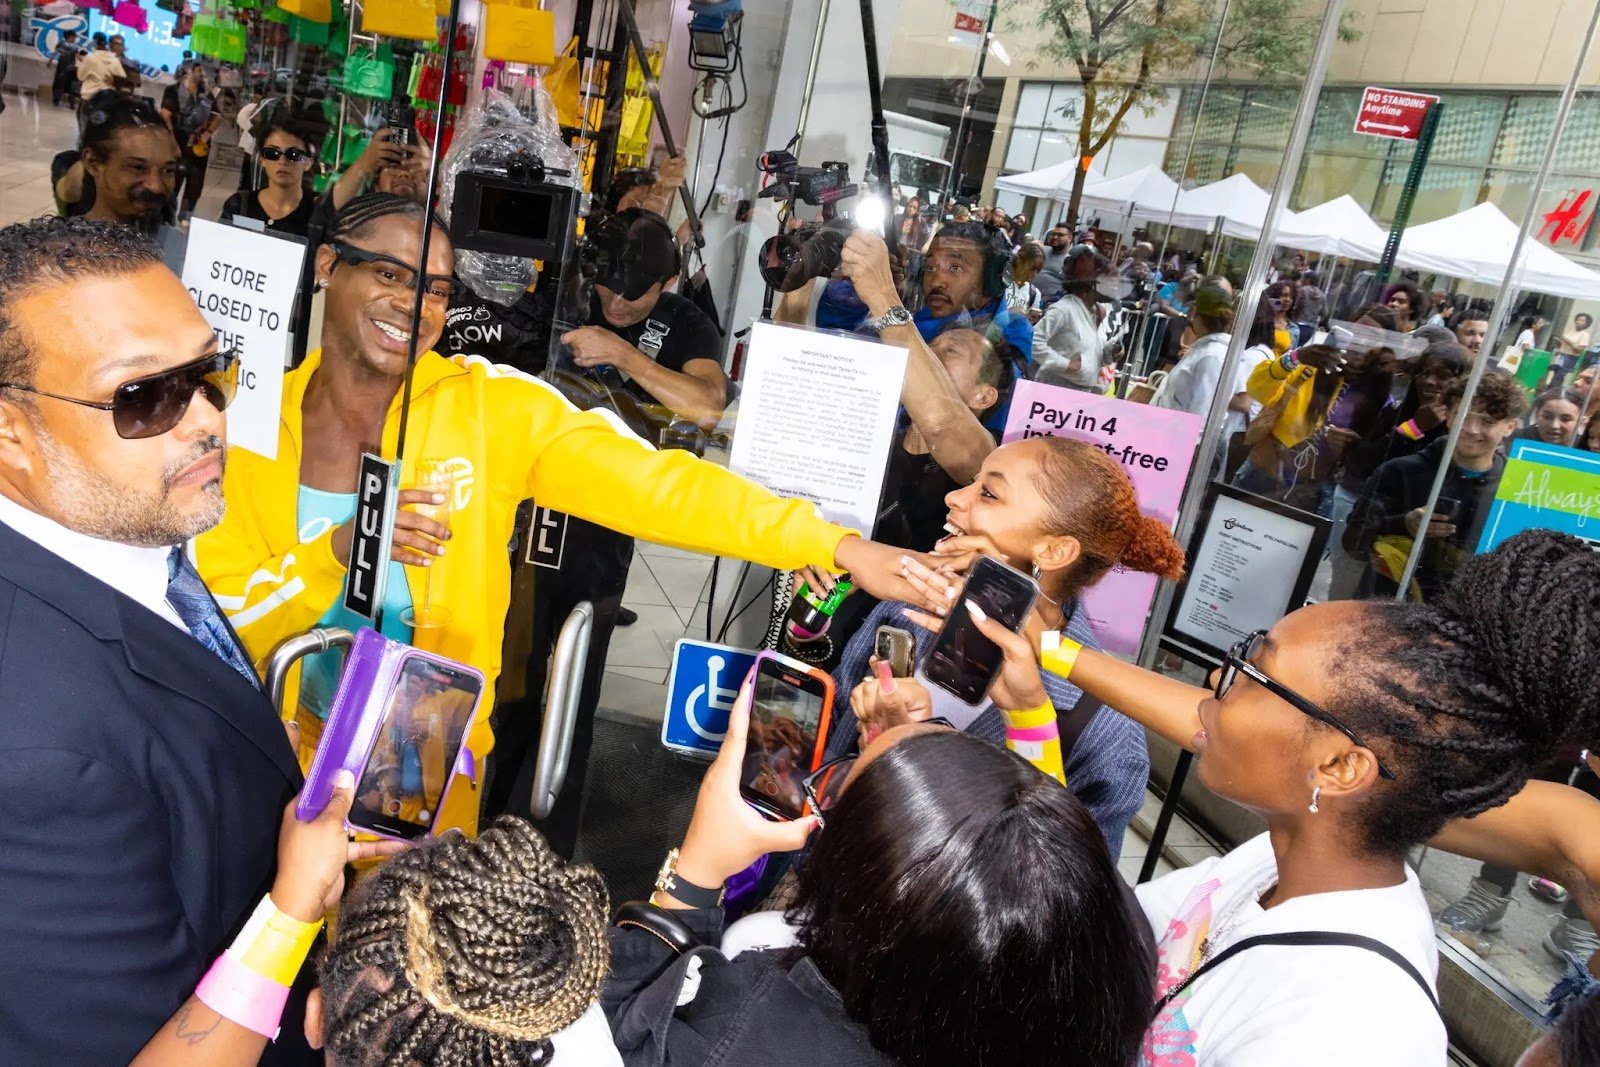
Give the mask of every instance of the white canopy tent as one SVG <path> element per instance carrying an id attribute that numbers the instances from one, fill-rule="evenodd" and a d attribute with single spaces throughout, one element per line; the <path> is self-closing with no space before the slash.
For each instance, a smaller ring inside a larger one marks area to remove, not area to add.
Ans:
<path id="1" fill-rule="evenodd" d="M 1294 249 L 1350 258 L 1376 261 L 1387 239 L 1387 232 L 1371 219 L 1353 198 L 1346 194 L 1301 212 L 1289 214 L 1275 236 L 1275 244 Z"/>
<path id="2" fill-rule="evenodd" d="M 1105 212 L 1127 216 L 1136 207 L 1144 206 L 1154 210 L 1169 210 L 1181 192 L 1180 188 L 1159 166 L 1151 165 L 1122 175 L 1087 182 L 1081 200 L 1081 209 L 1085 212 Z"/>
<path id="3" fill-rule="evenodd" d="M 1064 201 L 1069 198 L 1079 162 L 1074 159 L 1035 171 L 996 178 L 995 190 L 1031 197 Z M 1105 180 L 1102 175 L 1092 171 L 1085 178 L 1086 189 L 1092 184 Z"/>
<path id="4" fill-rule="evenodd" d="M 1220 226 L 1223 235 L 1242 239 L 1258 239 L 1264 224 L 1270 196 L 1243 173 L 1235 173 L 1217 182 L 1184 191 L 1178 195 L 1175 212 L 1170 200 L 1164 204 L 1140 203 L 1132 212 L 1133 218 L 1210 232 Z"/>
<path id="5" fill-rule="evenodd" d="M 1497 286 L 1502 282 L 1518 232 L 1518 226 L 1492 203 L 1482 203 L 1455 215 L 1408 229 L 1402 238 L 1396 259 L 1397 265 Z M 1600 300 L 1600 274 L 1580 265 L 1532 239 L 1524 247 L 1515 283 L 1520 288 L 1555 296 Z M 1378 261 L 1382 250 L 1382 241 L 1358 258 Z"/>

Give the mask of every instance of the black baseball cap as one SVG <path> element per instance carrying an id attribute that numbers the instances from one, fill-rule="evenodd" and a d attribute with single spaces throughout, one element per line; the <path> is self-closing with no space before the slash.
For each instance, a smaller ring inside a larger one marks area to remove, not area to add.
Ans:
<path id="1" fill-rule="evenodd" d="M 594 268 L 593 282 L 630 300 L 638 299 L 654 285 L 673 277 L 679 271 L 680 261 L 676 240 L 669 226 L 656 215 L 636 207 L 611 216 L 598 225 L 589 237 L 589 258 Z"/>

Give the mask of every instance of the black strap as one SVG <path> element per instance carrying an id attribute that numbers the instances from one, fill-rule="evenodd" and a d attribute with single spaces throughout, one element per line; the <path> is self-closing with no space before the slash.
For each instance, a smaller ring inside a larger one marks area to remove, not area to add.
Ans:
<path id="1" fill-rule="evenodd" d="M 1105 704 L 1080 690 L 1080 696 L 1073 706 L 1064 714 L 1058 713 L 1057 722 L 1061 755 L 1064 764 L 1089 723 Z"/>
<path id="2" fill-rule="evenodd" d="M 1442 1022 L 1444 1018 L 1439 1002 L 1428 982 L 1409 960 L 1388 945 L 1375 939 L 1350 933 L 1322 931 L 1304 931 L 1259 935 L 1242 939 L 1204 963 L 1177 986 L 1170 990 L 1156 1002 L 1154 1012 L 1158 1015 L 1176 997 L 1202 976 L 1236 955 L 1251 948 L 1263 945 L 1297 946 L 1340 945 L 1367 950 L 1383 957 L 1403 970 L 1422 990 Z"/>
<path id="3" fill-rule="evenodd" d="M 649 902 L 650 901 L 628 901 L 619 907 L 613 925 L 619 927 L 635 927 L 653 935 L 676 954 L 681 955 L 700 946 L 699 938 L 689 926 L 674 914 Z"/>

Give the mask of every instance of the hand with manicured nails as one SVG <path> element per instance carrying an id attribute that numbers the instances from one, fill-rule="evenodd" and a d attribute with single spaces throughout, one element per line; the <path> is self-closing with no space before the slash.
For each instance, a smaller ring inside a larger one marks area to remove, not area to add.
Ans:
<path id="1" fill-rule="evenodd" d="M 391 552 L 391 559 L 404 565 L 425 567 L 432 566 L 434 559 L 445 554 L 445 544 L 453 536 L 447 525 L 407 509 L 407 505 L 441 505 L 446 502 L 443 494 L 426 490 L 410 489 L 400 491 Z M 332 549 L 336 558 L 348 569 L 353 540 L 355 519 L 353 518 L 334 530 L 332 537 Z"/>
<path id="2" fill-rule="evenodd" d="M 769 821 L 743 801 L 740 790 L 753 696 L 753 681 L 747 678 L 730 713 L 728 728 L 717 757 L 703 778 L 690 824 L 679 852 L 677 871 L 686 881 L 703 888 L 715 888 L 768 853 L 793 851 L 802 848 L 819 821 L 814 815 L 787 822 Z M 669 897 L 667 905 L 685 906 Z"/>
<path id="3" fill-rule="evenodd" d="M 1002 667 L 989 691 L 990 700 L 1003 711 L 1018 711 L 1036 708 L 1047 702 L 1048 696 L 1044 688 L 1035 643 L 1031 643 L 1028 637 L 1010 630 L 986 615 L 976 603 L 968 599 L 966 604 L 969 615 L 980 632 L 999 647 L 1004 655 Z"/>
<path id="4" fill-rule="evenodd" d="M 954 590 L 945 579 L 933 573 L 929 566 L 935 558 L 924 554 L 911 554 L 897 548 L 851 535 L 842 539 L 835 551 L 834 565 L 837 570 L 849 573 L 853 584 L 881 601 L 902 601 L 927 610 L 939 611 L 954 598 Z M 920 582 L 913 582 L 910 577 L 913 570 L 925 572 L 933 577 Z"/>
<path id="5" fill-rule="evenodd" d="M 925 721 L 933 717 L 932 697 L 928 690 L 914 679 L 893 677 L 887 664 L 874 656 L 869 660 L 875 675 L 864 680 L 851 693 L 850 704 L 857 721 L 861 747 L 868 745 L 884 730 L 911 722 Z"/>
<path id="6" fill-rule="evenodd" d="M 361 860 L 392 855 L 408 847 L 401 841 L 351 841 L 344 823 L 354 802 L 355 776 L 343 769 L 335 776 L 333 793 L 325 809 L 309 823 L 297 819 L 294 800 L 287 805 L 281 825 L 278 852 L 278 872 L 270 893 L 274 907 L 290 917 L 303 922 L 315 922 L 337 903 L 343 889 L 345 864 Z M 297 731 L 290 730 L 291 743 L 297 739 Z"/>

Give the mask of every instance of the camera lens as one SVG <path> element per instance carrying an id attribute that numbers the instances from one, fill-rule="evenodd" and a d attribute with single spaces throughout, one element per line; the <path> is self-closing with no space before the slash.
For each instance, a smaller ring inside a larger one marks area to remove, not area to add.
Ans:
<path id="1" fill-rule="evenodd" d="M 805 273 L 803 259 L 805 241 L 797 234 L 779 234 L 768 239 L 761 247 L 758 260 L 759 269 L 764 282 L 774 290 L 780 292 L 790 292 L 799 288 L 814 275 Z"/>

